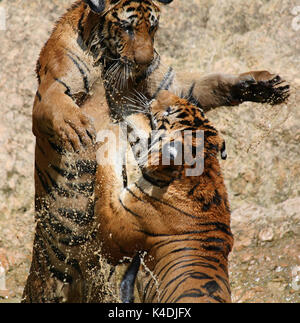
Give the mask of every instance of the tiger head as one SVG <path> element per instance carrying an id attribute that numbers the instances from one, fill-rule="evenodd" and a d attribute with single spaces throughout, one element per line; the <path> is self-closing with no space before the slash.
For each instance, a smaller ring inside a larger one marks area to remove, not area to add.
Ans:
<path id="1" fill-rule="evenodd" d="M 160 12 L 158 5 L 152 0 L 84 0 L 88 5 L 94 14 L 98 15 L 100 20 L 99 28 L 102 46 L 105 50 L 105 56 L 107 60 L 111 59 L 111 64 L 117 60 L 124 65 L 130 67 L 134 73 L 134 69 L 140 70 L 150 65 L 154 58 L 155 53 L 154 46 L 154 37 L 158 27 Z M 162 3 L 167 4 L 174 0 L 156 0 Z"/>
<path id="2" fill-rule="evenodd" d="M 218 152 L 223 160 L 227 158 L 225 142 L 218 132 L 205 116 L 201 108 L 189 99 L 179 97 L 167 91 L 161 91 L 158 95 L 156 99 L 149 103 L 148 111 L 152 130 L 151 136 L 151 140 L 148 140 L 148 149 L 142 147 L 138 153 L 140 167 L 148 172 L 154 172 L 161 177 L 165 177 L 169 173 L 176 172 L 180 175 L 185 168 L 186 173 L 195 174 L 187 176 L 200 176 L 206 166 L 215 163 Z M 191 169 L 198 167 L 203 167 L 200 173 Z"/>

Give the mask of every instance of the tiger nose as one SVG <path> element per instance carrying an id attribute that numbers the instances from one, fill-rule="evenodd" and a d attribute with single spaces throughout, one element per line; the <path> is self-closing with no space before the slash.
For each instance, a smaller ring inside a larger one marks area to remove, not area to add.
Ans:
<path id="1" fill-rule="evenodd" d="M 139 65 L 148 65 L 152 62 L 154 57 L 153 46 L 151 46 L 151 48 L 146 47 L 140 48 L 139 49 L 135 54 L 135 63 Z"/>
<path id="2" fill-rule="evenodd" d="M 134 46 L 134 55 L 135 63 L 139 65 L 148 65 L 153 61 L 154 55 L 154 51 L 153 42 L 150 37 L 142 36 L 144 37 L 137 37 Z"/>

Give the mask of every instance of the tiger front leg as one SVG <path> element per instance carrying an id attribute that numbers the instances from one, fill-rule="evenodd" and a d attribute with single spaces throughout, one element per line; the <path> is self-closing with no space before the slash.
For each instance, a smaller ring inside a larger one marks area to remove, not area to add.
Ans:
<path id="1" fill-rule="evenodd" d="M 93 208 L 94 200 L 93 194 L 96 168 L 96 154 L 94 146 L 95 132 L 93 124 L 90 118 L 74 101 L 63 82 L 56 78 L 51 79 L 47 76 L 41 80 L 34 104 L 33 115 L 33 132 L 36 137 L 35 162 L 35 216 L 37 224 L 36 229 L 36 242 L 33 247 L 33 255 L 31 268 L 24 292 L 24 302 L 86 302 L 94 292 L 95 288 L 91 287 L 87 296 L 86 290 L 89 282 L 88 264 L 92 262 L 98 264 L 93 255 L 87 254 L 86 250 L 92 250 L 91 246 L 95 245 L 95 241 L 89 241 L 93 238 L 94 218 Z"/>
<path id="2" fill-rule="evenodd" d="M 200 106 L 206 112 L 220 106 L 235 106 L 247 101 L 263 103 L 269 103 L 273 105 L 285 102 L 289 96 L 289 85 L 285 83 L 279 75 L 272 74 L 267 71 L 253 71 L 237 75 L 218 73 L 201 76 L 196 73 L 177 73 L 177 79 L 179 82 L 179 86 L 182 90 L 182 94 L 195 104 Z"/>
<path id="3" fill-rule="evenodd" d="M 268 103 L 274 105 L 282 103 L 286 101 L 289 96 L 289 85 L 278 75 L 271 74 L 267 71 L 256 71 L 252 72 L 248 72 L 240 75 L 239 80 L 231 89 L 232 104 L 238 104 L 247 101 L 262 103 Z"/>
<path id="4" fill-rule="evenodd" d="M 33 133 L 38 138 L 44 138 L 56 146 L 59 150 L 64 151 L 78 152 L 80 150 L 84 147 L 92 146 L 95 141 L 95 129 L 90 117 L 81 111 L 74 101 L 64 91 L 64 86 L 57 81 L 52 86 L 43 93 L 42 91 L 37 95 L 33 110 Z"/>

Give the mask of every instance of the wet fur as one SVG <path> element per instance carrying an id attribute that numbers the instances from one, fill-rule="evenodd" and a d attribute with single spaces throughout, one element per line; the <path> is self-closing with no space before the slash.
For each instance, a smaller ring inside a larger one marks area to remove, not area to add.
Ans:
<path id="1" fill-rule="evenodd" d="M 102 251 L 111 262 L 116 264 L 125 256 L 132 257 L 137 254 L 145 252 L 144 262 L 152 274 L 139 280 L 140 299 L 144 302 L 231 302 L 228 274 L 228 256 L 233 244 L 233 238 L 230 229 L 230 209 L 226 190 L 218 158 L 220 153 L 224 153 L 225 143 L 211 123 L 205 117 L 202 110 L 185 99 L 181 99 L 168 92 L 161 92 L 150 109 L 156 123 L 155 130 L 160 129 L 160 135 L 171 140 L 177 134 L 187 130 L 195 132 L 199 130 L 204 131 L 204 172 L 197 176 L 188 176 L 186 171 L 192 167 L 185 164 L 165 166 L 161 164 L 163 147 L 155 144 L 158 155 L 159 163 L 154 166 L 148 163 L 151 153 L 150 149 L 145 163 L 139 165 L 140 173 L 133 166 L 137 156 L 127 159 L 127 177 L 136 179 L 129 181 L 125 187 L 119 176 L 111 176 L 117 173 L 113 156 L 110 165 L 102 166 L 100 156 L 98 162 L 97 180 L 102 185 L 97 185 L 95 193 L 99 199 L 95 206 L 95 210 L 100 222 L 98 234 L 103 243 Z M 128 290 L 133 291 L 134 273 L 137 269 L 136 259 L 123 280 L 121 291 L 125 301 L 132 299 Z M 145 114 L 129 116 L 129 124 L 134 125 L 132 131 L 139 133 L 147 128 L 149 137 L 151 128 Z M 197 140 L 193 138 L 189 144 L 195 149 Z M 117 131 L 117 125 L 111 125 L 111 131 Z M 184 139 L 177 139 L 183 145 Z"/>
<path id="2" fill-rule="evenodd" d="M 128 107 L 137 90 L 149 99 L 157 97 L 160 91 L 168 89 L 188 96 L 200 104 L 204 111 L 223 105 L 230 106 L 238 104 L 246 100 L 263 102 L 280 103 L 288 97 L 288 87 L 282 85 L 281 79 L 267 72 L 250 72 L 239 75 L 216 74 L 203 77 L 197 74 L 177 73 L 160 63 L 160 57 L 154 48 L 154 39 L 159 13 L 158 2 L 146 2 L 106 1 L 104 12 L 94 13 L 84 1 L 76 1 L 57 23 L 49 39 L 41 51 L 36 67 L 38 86 L 33 108 L 33 132 L 36 137 L 35 162 L 35 208 L 36 228 L 31 269 L 24 291 L 24 302 L 77 302 L 102 301 L 101 294 L 94 281 L 95 274 L 99 269 L 99 259 L 97 255 L 101 240 L 97 236 L 98 219 L 94 212 L 95 196 L 95 186 L 103 184 L 96 176 L 97 169 L 95 140 L 97 132 L 107 126 L 101 114 L 108 115 L 115 121 L 121 121 L 128 113 Z M 130 24 L 131 31 L 118 21 L 130 5 L 138 16 Z"/>

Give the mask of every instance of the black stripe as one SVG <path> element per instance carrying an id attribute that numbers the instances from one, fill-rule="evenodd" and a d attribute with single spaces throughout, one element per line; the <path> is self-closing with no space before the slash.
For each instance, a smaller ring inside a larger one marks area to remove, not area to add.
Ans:
<path id="1" fill-rule="evenodd" d="M 54 215 L 53 213 L 49 212 L 48 211 L 47 217 L 49 224 L 55 233 L 67 235 L 71 235 L 73 231 L 63 225 L 61 223 Z M 46 220 L 44 219 L 43 219 L 44 221 Z M 48 231 L 47 229 L 46 231 Z"/>
<path id="2" fill-rule="evenodd" d="M 122 167 L 122 172 L 123 184 L 123 188 L 127 188 L 128 182 L 127 172 L 126 168 L 126 164 L 124 163 Z"/>
<path id="3" fill-rule="evenodd" d="M 214 296 L 209 295 L 202 292 L 201 290 L 197 289 L 194 289 L 187 291 L 183 294 L 179 296 L 179 297 L 172 301 L 172 303 L 176 303 L 184 298 L 201 298 L 206 297 L 211 298 L 218 301 L 218 302 L 223 303 L 226 301 L 222 299 L 222 298 Z"/>
<path id="4" fill-rule="evenodd" d="M 66 49 L 67 52 L 76 57 L 76 58 L 79 62 L 83 64 L 87 71 L 90 72 L 90 69 L 86 63 L 76 54 L 71 51 L 72 50 Z"/>
<path id="5" fill-rule="evenodd" d="M 211 295 L 219 291 L 222 291 L 221 287 L 219 285 L 215 280 L 212 280 L 208 282 L 204 285 L 200 287 L 204 288 L 207 291 L 209 295 Z"/>
<path id="6" fill-rule="evenodd" d="M 65 154 L 66 151 L 65 150 L 63 147 L 59 146 L 51 141 L 49 139 L 48 142 L 53 150 L 57 152 L 57 153 L 61 155 Z"/>
<path id="7" fill-rule="evenodd" d="M 143 218 L 141 216 L 135 213 L 129 209 L 125 206 L 120 198 L 119 197 L 119 201 L 121 205 L 124 209 L 135 217 L 139 218 Z"/>
<path id="8" fill-rule="evenodd" d="M 216 136 L 219 135 L 215 132 L 213 132 L 209 130 L 205 130 L 204 133 L 204 137 L 207 138 L 208 138 L 212 136 Z"/>
<path id="9" fill-rule="evenodd" d="M 36 64 L 36 75 L 38 80 L 38 84 L 42 83 L 41 82 L 40 74 L 41 66 L 39 59 Z"/>
<path id="10" fill-rule="evenodd" d="M 181 112 L 180 114 L 175 117 L 181 119 L 182 119 L 190 116 L 189 115 L 187 112 Z"/>
<path id="11" fill-rule="evenodd" d="M 221 222 L 210 222 L 208 223 L 199 223 L 195 224 L 198 226 L 215 225 L 217 229 L 218 230 L 219 230 L 224 233 L 230 236 L 234 236 L 232 234 L 229 226 Z"/>
<path id="12" fill-rule="evenodd" d="M 73 268 L 81 275 L 82 275 L 81 268 L 80 270 L 79 262 L 75 259 L 70 259 L 66 256 L 55 246 L 48 241 L 49 244 L 57 259 L 65 263 Z"/>
<path id="13" fill-rule="evenodd" d="M 177 289 L 179 285 L 185 282 L 187 278 L 185 276 L 188 276 L 188 278 L 194 278 L 192 279 L 202 280 L 211 279 L 213 278 L 206 274 L 205 273 L 195 272 L 192 270 L 188 271 L 187 271 L 176 276 L 172 279 L 164 286 L 165 292 L 167 292 L 167 288 L 173 283 L 184 277 L 185 277 L 176 287 L 176 289 Z"/>
<path id="14" fill-rule="evenodd" d="M 164 269 L 172 263 L 172 262 L 177 261 L 180 259 L 190 257 L 194 257 L 196 255 L 194 254 L 185 254 L 181 256 L 174 259 L 169 262 L 164 266 L 161 269 L 157 274 L 155 272 L 155 276 L 158 277 Z M 200 256 L 197 255 L 197 258 L 192 259 L 190 258 L 188 260 L 180 261 L 179 263 L 194 261 L 198 261 Z M 147 284 L 146 287 L 145 292 L 143 296 L 144 300 L 147 292 L 149 288 L 150 282 L 151 284 L 151 279 L 150 279 Z M 155 266 L 155 268 L 156 268 L 159 262 L 164 259 L 167 255 L 158 260 Z M 153 284 L 150 289 L 149 293 L 151 293 L 152 290 L 154 286 Z"/>
<path id="15" fill-rule="evenodd" d="M 44 150 L 40 144 L 38 140 L 36 140 L 36 147 L 40 150 L 43 155 L 47 155 L 46 154 Z"/>
<path id="16" fill-rule="evenodd" d="M 68 188 L 76 192 L 77 193 L 81 194 L 87 197 L 91 196 L 93 194 L 94 190 L 94 181 L 90 182 L 80 183 L 68 183 L 67 181 L 66 186 L 67 184 Z"/>
<path id="17" fill-rule="evenodd" d="M 173 209 L 191 218 L 195 219 L 199 219 L 199 217 L 185 212 L 182 210 L 170 204 L 155 197 L 150 195 L 144 191 L 141 187 L 140 188 L 136 182 L 135 185 L 143 194 L 144 194 L 150 198 L 164 205 L 168 206 Z"/>
<path id="18" fill-rule="evenodd" d="M 200 184 L 201 183 L 197 183 L 188 193 L 188 196 L 192 196 L 193 195 L 195 191 L 198 187 Z"/>
<path id="19" fill-rule="evenodd" d="M 40 219 L 39 223 L 45 228 L 45 232 L 46 232 L 50 235 L 52 234 L 51 233 L 48 227 L 47 223 L 49 224 L 52 230 L 56 233 L 60 234 L 71 235 L 72 233 L 71 229 L 68 228 L 63 225 L 62 224 L 55 216 L 51 211 L 50 213 L 50 205 L 46 202 L 48 201 L 42 200 L 42 205 L 39 212 L 37 212 L 37 215 Z"/>
<path id="20" fill-rule="evenodd" d="M 144 203 L 147 203 L 147 201 L 144 201 L 144 200 L 140 198 L 136 195 L 127 187 L 126 186 L 126 190 L 135 198 L 140 201 Z"/>
<path id="21" fill-rule="evenodd" d="M 75 179 L 77 175 L 77 174 L 70 172 L 64 169 L 62 169 L 55 165 L 51 164 L 50 163 L 50 167 L 56 172 L 63 177 L 69 180 Z"/>
<path id="22" fill-rule="evenodd" d="M 177 284 L 166 300 L 163 301 L 167 303 L 167 302 L 176 303 L 176 301 L 172 300 L 170 301 L 171 298 L 181 285 L 185 283 L 187 280 L 191 278 L 199 280 L 205 280 L 209 279 L 207 275 L 204 273 L 194 272 L 191 270 L 187 272 L 188 275 L 181 281 Z M 163 294 L 163 296 L 165 296 L 167 292 L 167 289 Z M 208 296 L 203 293 L 203 296 Z"/>
<path id="23" fill-rule="evenodd" d="M 41 102 L 42 98 L 40 93 L 38 90 L 36 93 L 36 97 L 37 96 L 39 101 Z"/>
<path id="24" fill-rule="evenodd" d="M 196 84 L 194 81 L 188 91 L 187 95 L 186 96 L 182 95 L 182 97 L 188 101 L 191 104 L 195 106 L 196 106 L 201 109 L 200 112 L 203 118 L 204 116 L 204 115 L 201 104 L 200 104 L 199 100 L 197 100 L 193 93 Z"/>
<path id="25" fill-rule="evenodd" d="M 181 243 L 185 244 L 188 242 L 193 242 L 210 243 L 214 242 L 217 243 L 221 243 L 226 242 L 222 239 L 216 238 L 213 237 L 211 238 L 202 239 L 196 238 L 179 239 L 173 240 L 169 240 L 155 243 L 151 248 L 151 249 L 156 248 L 161 248 L 167 245 L 169 245 L 175 243 Z M 205 233 L 217 231 L 215 230 L 205 230 Z"/>
<path id="26" fill-rule="evenodd" d="M 59 208 L 58 211 L 60 215 L 69 219 L 75 223 L 81 226 L 84 226 L 90 223 L 94 220 L 94 204 L 92 203 L 91 202 L 87 209 L 87 211 L 83 211 L 74 209 L 66 208 Z"/>
<path id="27" fill-rule="evenodd" d="M 87 6 L 88 5 L 84 4 L 84 10 L 78 22 L 78 27 L 77 25 L 79 37 L 81 37 L 81 38 L 83 42 L 84 36 L 84 28 L 82 24 L 83 19 L 85 15 L 85 10 Z"/>
<path id="28" fill-rule="evenodd" d="M 205 129 L 211 130 L 215 132 L 218 132 L 215 127 L 212 126 L 207 124 L 206 126 L 205 124 Z M 209 122 L 208 119 L 207 121 Z"/>
<path id="29" fill-rule="evenodd" d="M 68 275 L 67 273 L 63 273 L 55 268 L 53 265 L 51 265 L 50 270 L 50 271 L 54 277 L 58 279 L 62 282 L 70 284 L 74 281 L 73 280 L 72 276 Z"/>
<path id="30" fill-rule="evenodd" d="M 66 166 L 76 170 L 77 174 L 79 177 L 85 174 L 88 174 L 95 175 L 97 170 L 97 162 L 94 160 L 77 160 L 75 163 L 75 165 L 66 163 Z"/>
<path id="31" fill-rule="evenodd" d="M 227 278 L 228 276 L 228 272 L 227 268 L 224 264 L 220 263 L 219 266 L 222 270 L 226 276 Z"/>
<path id="32" fill-rule="evenodd" d="M 230 284 L 229 284 L 228 280 L 227 280 L 224 278 L 218 275 L 216 275 L 216 278 L 220 280 L 225 286 L 227 290 L 228 293 L 231 294 Z M 228 274 L 227 271 L 226 274 Z"/>
<path id="33" fill-rule="evenodd" d="M 44 242 L 42 237 L 36 235 L 36 242 L 40 244 L 42 252 L 42 259 L 39 259 L 40 267 L 42 268 L 44 262 L 46 262 L 46 264 L 49 270 L 55 278 L 59 279 L 60 281 L 70 283 L 70 285 L 73 281 L 73 278 L 69 275 L 65 273 L 63 273 L 54 267 L 51 263 L 49 255 L 47 252 L 47 248 Z M 37 253 L 34 254 L 37 255 Z M 48 298 L 47 301 L 49 301 Z"/>
<path id="34" fill-rule="evenodd" d="M 35 165 L 36 173 L 46 193 L 54 200 L 56 200 L 56 199 L 52 191 L 50 186 L 49 186 L 47 181 L 44 175 L 39 168 L 36 162 Z"/>
<path id="35" fill-rule="evenodd" d="M 170 269 L 171 269 L 178 265 L 180 265 L 184 263 L 190 263 L 193 261 L 199 261 L 199 258 L 203 258 L 202 257 L 197 255 L 191 254 L 185 254 L 181 256 L 168 262 L 167 264 L 162 267 L 156 275 L 158 278 L 164 270 L 169 266 L 170 266 L 172 262 L 177 261 L 174 265 L 172 265 L 162 277 L 163 280 Z M 159 261 L 160 261 L 166 257 L 162 257 L 156 264 L 155 267 L 158 265 Z M 186 258 L 188 257 L 188 259 L 179 261 L 179 259 Z M 189 258 L 193 256 L 197 257 L 195 258 Z M 167 254 L 166 256 L 168 256 Z"/>
<path id="36" fill-rule="evenodd" d="M 86 93 L 89 93 L 89 85 L 88 78 L 85 72 L 81 67 L 76 59 L 74 59 L 71 55 L 67 54 L 67 55 L 72 61 L 78 69 L 80 73 L 81 74 L 83 79 L 84 87 Z"/>
<path id="37" fill-rule="evenodd" d="M 72 247 L 81 245 L 88 242 L 89 241 L 93 240 L 96 236 L 95 232 L 92 232 L 92 233 L 86 236 L 74 236 L 74 235 L 70 237 L 61 238 L 59 239 L 59 243 L 60 243 L 67 246 L 72 246 Z"/>
<path id="38" fill-rule="evenodd" d="M 190 97 L 191 98 L 193 98 L 193 92 L 196 84 L 197 83 L 193 82 L 187 94 L 187 97 L 186 97 L 189 102 Z"/>
<path id="39" fill-rule="evenodd" d="M 183 269 L 191 267 L 191 270 L 195 269 L 195 267 L 199 267 L 213 270 L 217 271 L 217 268 L 207 263 L 201 262 L 193 262 L 186 264 L 179 267 L 177 265 L 179 264 L 175 264 L 168 269 L 160 279 L 163 282 L 166 276 L 169 272 L 169 271 L 173 269 L 174 273 L 177 270 Z M 189 261 L 188 259 L 186 262 Z"/>
<path id="40" fill-rule="evenodd" d="M 66 91 L 64 93 L 68 96 L 73 99 L 73 96 L 72 96 L 70 87 L 69 87 L 61 80 L 57 78 L 55 78 L 55 82 L 56 81 L 61 84 L 66 88 Z"/>
<path id="41" fill-rule="evenodd" d="M 71 172 L 67 171 L 57 168 L 59 167 L 56 167 L 57 172 L 60 171 L 61 175 L 65 177 L 68 176 L 72 179 L 76 177 L 80 177 L 84 175 L 85 174 L 95 175 L 97 170 L 97 162 L 94 160 L 76 160 L 75 163 L 71 164 L 70 165 L 67 161 L 65 164 L 68 170 L 69 169 L 70 169 L 75 172 Z"/>
<path id="42" fill-rule="evenodd" d="M 214 229 L 212 230 L 194 231 L 187 231 L 183 233 L 173 234 L 168 234 L 152 233 L 144 230 L 140 230 L 138 231 L 150 237 L 171 237 L 184 235 L 195 234 L 201 234 L 216 231 L 218 230 Z"/>
<path id="43" fill-rule="evenodd" d="M 152 97 L 152 99 L 156 99 L 157 96 L 161 90 L 168 90 L 171 85 L 172 85 L 174 77 L 173 68 L 171 67 L 170 66 L 166 74 L 155 92 Z"/>
<path id="44" fill-rule="evenodd" d="M 215 246 L 202 246 L 202 248 L 208 251 L 219 252 L 224 253 L 224 249 L 223 247 Z"/>
<path id="45" fill-rule="evenodd" d="M 172 264 L 170 263 L 176 262 L 176 264 L 170 267 L 172 268 L 177 265 L 180 264 L 193 261 L 198 261 L 200 256 L 192 254 L 185 254 L 175 259 L 173 259 L 163 266 L 156 275 L 158 278 L 163 271 L 165 269 L 170 265 Z M 164 257 L 163 257 L 156 263 L 155 268 L 156 268 L 157 264 L 158 266 L 159 261 L 163 260 L 167 255 Z M 179 259 L 186 258 L 188 257 L 189 259 L 185 260 L 180 260 L 179 262 Z M 192 259 L 189 257 L 193 257 L 192 256 L 197 258 L 192 258 Z M 164 274 L 163 278 L 165 276 Z"/>
<path id="46" fill-rule="evenodd" d="M 203 203 L 202 207 L 202 211 L 205 212 L 209 211 L 211 207 L 211 201 L 207 202 L 209 203 Z"/>
<path id="47" fill-rule="evenodd" d="M 222 200 L 223 200 L 221 195 L 219 193 L 217 189 L 216 188 L 214 196 L 212 200 L 212 203 L 218 206 L 221 204 Z"/>
<path id="48" fill-rule="evenodd" d="M 193 122 L 194 126 L 198 128 L 202 126 L 204 124 L 204 120 L 200 119 L 197 117 L 196 116 L 193 120 Z"/>
<path id="49" fill-rule="evenodd" d="M 51 183 L 54 188 L 56 193 L 60 196 L 67 197 L 67 198 L 74 197 L 74 194 L 73 194 L 57 184 L 57 182 L 53 179 L 49 173 L 50 172 L 45 171 L 45 172 L 50 180 Z"/>
<path id="50" fill-rule="evenodd" d="M 169 181 L 160 180 L 160 179 L 152 177 L 146 173 L 147 172 L 142 171 L 143 178 L 154 186 L 161 188 L 164 188 L 169 186 L 175 179 L 176 178 L 173 178 Z"/>
<path id="51" fill-rule="evenodd" d="M 191 121 L 187 120 L 181 120 L 180 119 L 179 124 L 191 127 L 192 125 Z"/>

